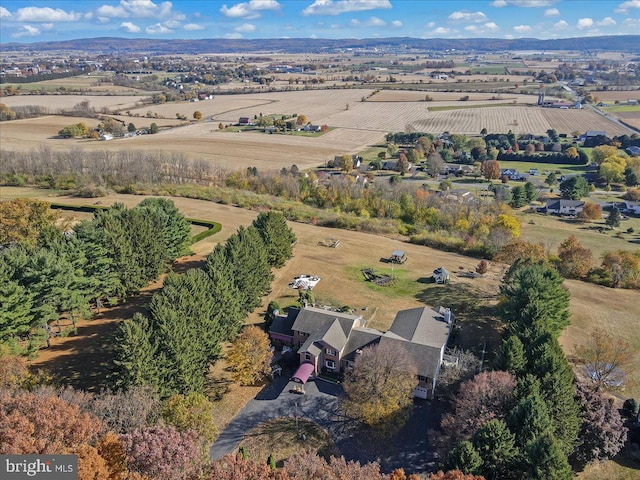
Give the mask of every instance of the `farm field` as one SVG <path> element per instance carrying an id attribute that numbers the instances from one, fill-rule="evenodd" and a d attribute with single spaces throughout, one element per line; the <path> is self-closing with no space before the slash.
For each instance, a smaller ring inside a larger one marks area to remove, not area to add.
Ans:
<path id="1" fill-rule="evenodd" d="M 45 107 L 53 110 L 62 109 L 70 109 L 79 103 L 85 100 L 89 101 L 90 105 L 99 111 L 103 108 L 116 109 L 133 107 L 141 100 L 150 96 L 150 94 L 144 95 L 108 95 L 22 95 L 3 97 L 1 102 L 10 107 L 36 105 Z"/>
<path id="2" fill-rule="evenodd" d="M 205 159 L 227 169 L 244 169 L 249 166 L 275 171 L 295 164 L 302 169 L 315 167 L 338 155 L 357 152 L 382 141 L 386 133 L 402 131 L 424 131 L 438 134 L 445 131 L 477 135 L 483 127 L 493 134 L 506 132 L 543 134 L 551 128 L 560 133 L 570 133 L 575 130 L 605 130 L 611 136 L 628 133 L 627 129 L 590 110 L 543 109 L 521 105 L 464 109 L 473 102 L 441 101 L 441 105 L 460 105 L 460 109 L 430 112 L 429 107 L 439 102 L 361 102 L 372 90 L 354 89 L 350 90 L 320 90 L 242 95 L 219 95 L 209 101 L 148 105 L 131 111 L 141 117 L 120 117 L 125 123 L 132 122 L 139 127 L 148 126 L 153 120 L 160 126 L 176 124 L 176 112 L 191 118 L 196 109 L 212 120 L 191 124 L 154 135 L 102 142 L 80 139 L 60 139 L 55 137 L 63 126 L 82 121 L 93 128 L 97 123 L 96 119 L 51 116 L 1 123 L 0 138 L 3 149 L 26 150 L 43 144 L 60 148 L 80 148 L 90 151 L 100 150 L 139 149 L 183 153 L 193 159 Z M 290 136 L 218 132 L 218 123 L 235 124 L 241 116 L 253 117 L 260 114 L 304 114 L 315 125 L 328 124 L 333 130 L 317 138 Z M 20 96 L 7 98 L 8 105 L 27 105 L 39 102 L 52 108 L 69 108 L 86 98 L 95 107 L 122 108 L 128 102 L 134 102 L 142 98 L 133 96 Z M 149 112 L 165 118 L 155 120 L 145 118 Z"/>
<path id="3" fill-rule="evenodd" d="M 503 93 L 499 94 L 491 93 L 474 93 L 464 94 L 460 92 L 436 92 L 409 90 L 387 90 L 380 90 L 366 100 L 369 102 L 423 102 L 427 94 L 432 100 L 427 101 L 429 105 L 440 105 L 442 101 L 444 106 L 452 103 L 460 105 L 459 98 L 464 95 L 468 95 L 470 99 L 463 104 L 483 103 L 494 102 L 499 103 L 512 102 L 528 104 L 535 104 L 537 101 L 537 96 L 533 95 L 523 95 L 511 93 Z"/>
<path id="4" fill-rule="evenodd" d="M 623 102 L 630 99 L 635 99 L 640 100 L 640 89 L 638 88 L 632 90 L 625 90 L 621 91 L 615 90 L 592 90 L 589 92 L 598 97 L 598 100 L 606 103 L 609 102 L 619 101 Z"/>

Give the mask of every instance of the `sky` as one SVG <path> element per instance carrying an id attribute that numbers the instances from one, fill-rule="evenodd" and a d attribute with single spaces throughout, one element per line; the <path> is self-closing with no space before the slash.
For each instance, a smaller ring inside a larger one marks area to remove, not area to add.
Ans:
<path id="1" fill-rule="evenodd" d="M 319 0 L 173 0 L 2 0 L 0 4 L 0 42 L 35 42 L 111 36 L 129 38 L 195 39 L 200 38 L 360 38 L 390 37 L 441 38 L 513 38 L 530 37 L 544 39 L 602 35 L 640 34 L 640 0 Z"/>

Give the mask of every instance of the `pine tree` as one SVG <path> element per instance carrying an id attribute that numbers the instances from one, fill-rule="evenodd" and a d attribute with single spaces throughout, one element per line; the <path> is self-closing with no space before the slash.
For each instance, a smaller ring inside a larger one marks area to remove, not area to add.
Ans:
<path id="1" fill-rule="evenodd" d="M 211 295 L 215 303 L 213 313 L 223 333 L 222 340 L 229 341 L 233 340 L 243 324 L 246 314 L 242 304 L 240 295 L 233 278 L 232 267 L 225 255 L 225 249 L 223 245 L 218 245 L 214 250 L 207 258 L 205 269 L 211 280 Z"/>
<path id="2" fill-rule="evenodd" d="M 531 477 L 535 479 L 556 480 L 571 480 L 573 477 L 573 473 L 567 459 L 566 453 L 564 453 L 559 443 L 551 433 L 546 433 L 537 439 L 530 447 L 527 453 L 527 457 L 529 464 L 529 473 Z"/>
<path id="3" fill-rule="evenodd" d="M 499 306 L 499 313 L 503 320 L 509 324 L 511 332 L 521 337 L 522 342 L 526 343 L 523 337 L 527 329 L 539 328 L 552 333 L 556 338 L 568 324 L 569 313 L 568 309 L 570 295 L 567 289 L 562 285 L 563 279 L 555 269 L 542 262 L 533 263 L 529 262 L 516 262 L 508 271 L 502 284 L 500 290 L 503 299 Z"/>
<path id="4" fill-rule="evenodd" d="M 189 223 L 184 216 L 175 206 L 174 201 L 164 198 L 147 198 L 140 203 L 136 208 L 153 212 L 157 217 L 157 226 L 160 228 L 158 233 L 165 248 L 166 257 L 170 262 L 181 256 L 188 254 L 191 241 L 191 231 Z"/>
<path id="5" fill-rule="evenodd" d="M 547 334 L 528 354 L 528 370 L 539 378 L 541 395 L 547 405 L 554 426 L 553 432 L 565 454 L 570 454 L 574 449 L 580 425 L 579 412 L 579 407 L 574 397 L 575 391 L 574 377 L 573 372 L 557 341 Z"/>
<path id="6" fill-rule="evenodd" d="M 480 471 L 482 463 L 482 459 L 470 441 L 463 441 L 451 450 L 448 452 L 445 464 L 446 470 L 459 470 L 467 474 L 478 474 Z"/>
<path id="7" fill-rule="evenodd" d="M 115 340 L 114 361 L 115 368 L 113 374 L 111 383 L 117 388 L 127 389 L 132 386 L 141 385 L 147 385 L 157 390 L 160 386 L 160 375 L 163 363 L 163 359 L 158 355 L 158 348 L 156 338 L 148 318 L 137 312 L 132 319 L 126 320 L 119 325 Z"/>
<path id="8" fill-rule="evenodd" d="M 482 465 L 480 469 L 480 474 L 484 476 L 488 480 L 495 480 L 507 477 L 517 453 L 514 436 L 509 430 L 504 420 L 494 419 L 483 425 L 474 435 L 472 443 L 482 460 Z"/>
<path id="9" fill-rule="evenodd" d="M 516 445 L 522 449 L 535 442 L 538 438 L 547 433 L 553 431 L 553 424 L 548 411 L 547 406 L 538 393 L 534 393 L 520 401 L 512 410 L 507 417 L 507 423 L 511 431 L 515 433 L 516 437 Z"/>
<path id="10" fill-rule="evenodd" d="M 524 372 L 526 364 L 524 349 L 524 345 L 517 335 L 509 335 L 502 343 L 496 359 L 496 369 L 507 371 L 516 376 L 520 375 Z"/>
<path id="11" fill-rule="evenodd" d="M 292 257 L 293 253 L 292 248 L 296 240 L 295 234 L 287 225 L 285 217 L 281 212 L 269 211 L 260 213 L 253 224 L 264 241 L 269 263 L 272 266 L 278 268 L 284 265 L 285 262 Z"/>
<path id="12" fill-rule="evenodd" d="M 242 305 L 245 311 L 250 312 L 260 304 L 261 297 L 267 293 L 273 278 L 264 243 L 255 227 L 245 228 L 241 226 L 236 234 L 232 235 L 227 241 L 225 247 L 225 253 L 231 265 L 234 281 L 239 293 Z"/>
<path id="13" fill-rule="evenodd" d="M 17 282 L 12 280 L 10 274 L 8 266 L 2 262 L 3 258 L 0 258 L 0 343 L 4 343 L 29 332 L 34 319 L 33 304 L 33 297 L 27 290 Z"/>

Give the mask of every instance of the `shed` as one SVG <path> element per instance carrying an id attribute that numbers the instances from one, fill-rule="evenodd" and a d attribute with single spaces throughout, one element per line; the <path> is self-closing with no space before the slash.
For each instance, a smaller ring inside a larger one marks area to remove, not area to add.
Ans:
<path id="1" fill-rule="evenodd" d="M 396 250 L 394 251 L 393 251 L 390 258 L 390 262 L 395 263 L 403 263 L 406 261 L 407 257 L 406 257 L 404 252 L 400 250 Z"/>

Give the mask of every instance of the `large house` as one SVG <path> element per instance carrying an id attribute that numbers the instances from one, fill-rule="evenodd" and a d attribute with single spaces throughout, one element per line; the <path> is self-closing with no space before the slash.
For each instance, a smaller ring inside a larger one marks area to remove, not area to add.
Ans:
<path id="1" fill-rule="evenodd" d="M 387 333 L 365 327 L 361 316 L 343 313 L 312 307 L 300 309 L 290 309 L 287 315 L 276 315 L 269 331 L 270 338 L 274 344 L 291 347 L 297 350 L 301 367 L 294 375 L 293 380 L 304 384 L 310 376 L 322 372 L 345 372 L 351 370 L 357 357 L 364 348 L 379 343 L 386 343 L 405 349 L 413 358 L 418 369 L 419 384 L 414 391 L 414 395 L 423 398 L 432 398 L 441 366 L 445 358 L 444 351 L 453 325 L 454 317 L 450 310 L 441 307 L 436 310 L 426 307 L 419 307 L 398 312 Z"/>
<path id="2" fill-rule="evenodd" d="M 582 212 L 584 208 L 585 202 L 581 201 L 574 200 L 560 199 L 555 199 L 553 200 L 548 200 L 546 206 L 546 212 L 548 213 L 560 215 L 576 215 Z"/>

